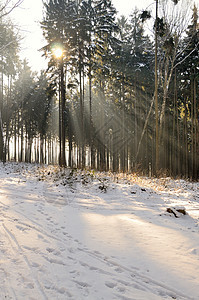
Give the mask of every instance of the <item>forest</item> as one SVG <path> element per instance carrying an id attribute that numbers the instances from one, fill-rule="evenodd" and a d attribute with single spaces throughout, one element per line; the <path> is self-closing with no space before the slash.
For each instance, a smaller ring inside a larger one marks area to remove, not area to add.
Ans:
<path id="1" fill-rule="evenodd" d="M 187 0 L 151 1 L 153 5 L 142 11 L 134 9 L 128 17 L 118 15 L 111 0 L 87 0 L 83 1 L 61 0 L 44 0 L 44 13 L 40 24 L 47 44 L 41 49 L 41 55 L 45 56 L 48 62 L 48 68 L 39 73 L 33 72 L 25 59 L 21 62 L 19 55 L 21 38 L 13 23 L 7 6 L 0 0 L 0 160 L 47 164 L 58 164 L 63 167 L 130 173 L 134 172 L 145 176 L 167 176 L 197 180 L 199 176 L 199 24 L 197 7 L 193 2 L 189 12 Z"/>

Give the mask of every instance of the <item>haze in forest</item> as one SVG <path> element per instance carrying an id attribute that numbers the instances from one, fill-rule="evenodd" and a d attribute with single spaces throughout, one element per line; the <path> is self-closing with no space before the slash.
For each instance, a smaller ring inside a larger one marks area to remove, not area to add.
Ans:
<path id="1" fill-rule="evenodd" d="M 198 52 L 199 46 L 198 5 L 192 1 L 178 0 L 147 1 L 142 3 L 142 10 L 129 6 L 125 17 L 118 14 L 114 2 L 102 0 L 90 1 L 58 1 L 58 5 L 53 1 L 44 1 L 44 8 L 41 7 L 41 2 L 15 1 L 0 7 L 1 31 L 1 49 L 0 142 L 0 159 L 4 161 L 8 160 L 44 163 L 77 168 L 86 168 L 118 172 L 136 172 L 147 175 L 177 176 L 194 179 L 198 179 L 198 146 L 199 142 L 198 127 Z M 45 66 L 39 58 L 42 54 L 45 58 Z M 39 66 L 43 68 L 42 72 L 35 72 Z M 121 13 L 126 6 L 122 2 Z M 140 6 L 134 1 L 132 5 Z"/>

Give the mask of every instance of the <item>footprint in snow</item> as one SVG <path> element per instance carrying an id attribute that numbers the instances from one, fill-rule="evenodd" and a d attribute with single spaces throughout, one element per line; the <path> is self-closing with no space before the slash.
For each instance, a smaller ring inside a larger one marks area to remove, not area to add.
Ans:
<path id="1" fill-rule="evenodd" d="M 79 286 L 83 288 L 87 287 L 91 287 L 92 286 L 88 284 L 88 283 L 75 280 L 73 281 Z"/>
<path id="2" fill-rule="evenodd" d="M 44 259 L 47 259 L 45 260 L 52 264 L 63 265 L 61 266 L 66 266 L 66 265 L 62 260 L 54 258 L 50 258 L 46 256 L 43 256 Z"/>
<path id="3" fill-rule="evenodd" d="M 126 290 L 124 287 L 120 286 L 117 287 L 118 292 L 124 293 Z"/>
<path id="4" fill-rule="evenodd" d="M 92 271 L 97 271 L 99 269 L 96 267 L 91 266 L 89 269 Z"/>
<path id="5" fill-rule="evenodd" d="M 40 234 L 38 234 L 38 238 L 40 239 L 44 239 L 44 237 Z"/>
<path id="6" fill-rule="evenodd" d="M 70 240 L 72 238 L 68 236 L 67 232 L 63 232 L 62 234 L 69 237 Z"/>
<path id="7" fill-rule="evenodd" d="M 51 253 L 56 256 L 60 256 L 61 255 L 60 251 L 58 251 L 55 249 L 48 247 L 45 249 L 50 253 Z"/>
<path id="8" fill-rule="evenodd" d="M 39 267 L 41 266 L 37 263 L 35 262 L 32 262 L 32 267 L 38 268 Z"/>
<path id="9" fill-rule="evenodd" d="M 17 225 L 16 224 L 16 228 L 19 229 L 19 230 L 25 232 L 23 231 L 30 230 L 28 228 Z"/>
<path id="10" fill-rule="evenodd" d="M 49 248 L 46 248 L 46 250 L 50 253 L 54 252 L 56 250 L 52 248 L 47 247 Z"/>
<path id="11" fill-rule="evenodd" d="M 119 267 L 114 270 L 118 273 L 123 273 L 124 271 L 120 268 Z"/>
<path id="12" fill-rule="evenodd" d="M 72 294 L 65 289 L 67 288 L 62 287 L 60 288 L 54 288 L 57 292 L 61 294 L 65 294 L 67 297 L 71 298 L 72 296 Z"/>
<path id="13" fill-rule="evenodd" d="M 32 289 L 34 289 L 34 284 L 30 283 L 28 283 L 27 286 L 27 288 Z"/>
<path id="14" fill-rule="evenodd" d="M 105 285 L 110 288 L 112 289 L 112 288 L 116 287 L 117 284 L 112 282 L 107 282 L 109 281 L 105 282 Z"/>
<path id="15" fill-rule="evenodd" d="M 51 243 L 46 239 L 40 234 L 39 234 L 37 235 L 39 239 L 44 240 L 42 241 L 48 244 Z"/>

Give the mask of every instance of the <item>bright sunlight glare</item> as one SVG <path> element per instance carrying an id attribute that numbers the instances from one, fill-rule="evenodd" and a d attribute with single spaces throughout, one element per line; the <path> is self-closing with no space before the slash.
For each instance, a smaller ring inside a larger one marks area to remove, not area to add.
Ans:
<path id="1" fill-rule="evenodd" d="M 63 55 L 63 49 L 59 48 L 55 48 L 54 50 L 53 48 L 53 53 L 56 58 L 61 58 Z"/>

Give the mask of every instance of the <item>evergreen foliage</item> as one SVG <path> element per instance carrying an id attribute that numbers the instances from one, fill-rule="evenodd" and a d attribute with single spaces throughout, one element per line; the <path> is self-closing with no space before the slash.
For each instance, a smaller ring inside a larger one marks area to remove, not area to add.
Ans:
<path id="1" fill-rule="evenodd" d="M 151 18 L 151 12 L 134 10 L 128 18 L 121 16 L 116 20 L 117 15 L 111 0 L 86 0 L 82 1 L 46 0 L 44 4 L 45 11 L 41 26 L 47 44 L 42 50 L 49 62 L 47 71 L 39 75 L 32 72 L 26 61 L 21 62 L 18 57 L 19 39 L 11 22 L 8 27 L 3 18 L 0 18 L 0 70 L 1 74 L 0 105 L 0 160 L 11 159 L 21 161 L 47 163 L 58 163 L 61 150 L 66 154 L 66 165 L 70 167 L 84 168 L 86 167 L 109 171 L 138 172 L 147 175 L 163 175 L 179 176 L 197 180 L 199 167 L 199 124 L 198 95 L 199 87 L 199 31 L 197 6 L 193 7 L 193 13 L 185 34 L 181 35 L 180 20 L 176 19 L 171 25 L 166 15 L 159 16 L 151 27 L 152 32 L 157 28 L 158 54 L 158 105 L 159 147 L 160 153 L 159 174 L 155 168 L 156 155 L 155 146 L 155 109 L 154 104 L 155 44 L 152 36 L 147 36 L 145 22 Z M 58 46 L 62 49 L 63 55 L 59 58 L 55 58 L 54 51 Z M 172 1 L 177 9 L 181 1 Z M 14 150 L 12 155 L 10 144 Z"/>

